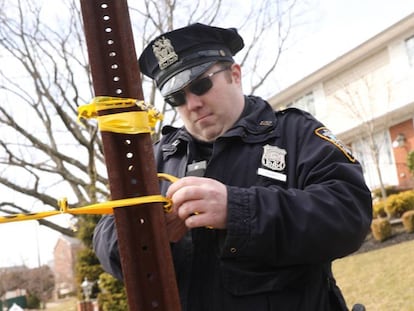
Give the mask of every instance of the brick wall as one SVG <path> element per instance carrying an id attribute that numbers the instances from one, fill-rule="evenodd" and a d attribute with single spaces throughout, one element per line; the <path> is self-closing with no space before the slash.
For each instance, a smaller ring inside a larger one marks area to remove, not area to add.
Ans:
<path id="1" fill-rule="evenodd" d="M 76 285 L 75 270 L 76 258 L 78 251 L 83 247 L 80 241 L 76 239 L 62 236 L 58 239 L 54 251 L 54 264 L 55 286 L 58 297 L 64 296 L 73 292 L 76 292 Z"/>
<path id="2" fill-rule="evenodd" d="M 414 130 L 413 119 L 409 119 L 390 128 L 391 141 L 395 141 L 397 139 L 398 135 L 402 134 L 405 138 L 403 145 L 399 146 L 394 146 L 393 150 L 396 166 L 398 177 L 399 184 L 399 188 L 406 189 L 412 189 L 414 186 L 414 179 L 408 169 L 407 162 L 407 156 L 409 151 L 414 151 Z"/>

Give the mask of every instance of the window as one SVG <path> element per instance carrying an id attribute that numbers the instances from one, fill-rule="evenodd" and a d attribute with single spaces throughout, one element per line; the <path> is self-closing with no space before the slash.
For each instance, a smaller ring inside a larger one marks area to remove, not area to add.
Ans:
<path id="1" fill-rule="evenodd" d="M 316 113 L 315 108 L 313 92 L 310 92 L 302 97 L 287 105 L 287 107 L 293 107 L 304 110 L 312 114 L 313 116 Z"/>
<path id="2" fill-rule="evenodd" d="M 380 168 L 382 181 L 387 185 L 394 185 L 398 184 L 398 179 L 391 144 L 391 142 L 388 130 L 382 130 L 374 134 L 374 148 L 377 150 L 373 150 L 369 147 L 370 143 L 368 138 L 357 137 L 355 141 L 352 143 L 352 147 L 354 155 L 361 164 L 363 168 L 364 176 L 368 185 L 372 189 L 379 187 L 380 182 L 378 171 Z M 376 162 L 375 155 L 377 151 L 379 157 Z"/>
<path id="3" fill-rule="evenodd" d="M 413 67 L 414 67 L 414 36 L 411 37 L 405 40 L 405 43 L 408 57 L 410 66 Z"/>

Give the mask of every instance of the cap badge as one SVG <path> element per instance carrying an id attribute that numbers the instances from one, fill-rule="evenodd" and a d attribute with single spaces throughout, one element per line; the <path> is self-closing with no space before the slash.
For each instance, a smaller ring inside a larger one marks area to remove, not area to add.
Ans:
<path id="1" fill-rule="evenodd" d="M 266 145 L 262 147 L 264 148 L 264 149 L 262 157 L 262 165 L 273 170 L 282 171 L 285 167 L 286 165 L 285 160 L 286 150 L 280 148 L 276 146 Z"/>
<path id="2" fill-rule="evenodd" d="M 162 70 L 166 68 L 178 60 L 178 56 L 175 51 L 171 43 L 171 41 L 163 36 L 154 42 L 153 47 L 153 51 L 156 58 L 157 58 L 160 69 Z"/>

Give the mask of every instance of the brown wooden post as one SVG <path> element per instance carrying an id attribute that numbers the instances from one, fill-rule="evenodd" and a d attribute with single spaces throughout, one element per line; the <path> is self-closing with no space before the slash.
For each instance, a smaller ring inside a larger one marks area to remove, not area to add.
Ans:
<path id="1" fill-rule="evenodd" d="M 79 301 L 77 304 L 77 311 L 94 311 L 93 303 L 90 301 Z"/>
<path id="2" fill-rule="evenodd" d="M 149 203 L 145 205 L 116 208 L 114 212 L 122 267 L 130 311 L 166 310 L 171 311 L 181 310 L 172 259 L 164 221 L 163 208 L 162 203 Z M 81 6 L 90 65 L 92 74 L 95 96 L 110 96 L 143 99 L 139 67 L 137 60 L 127 2 L 126 0 L 81 0 Z M 122 134 L 102 131 L 101 132 L 112 200 L 148 195 L 160 194 L 150 134 Z M 110 114 L 140 110 L 135 108 L 112 109 Z"/>

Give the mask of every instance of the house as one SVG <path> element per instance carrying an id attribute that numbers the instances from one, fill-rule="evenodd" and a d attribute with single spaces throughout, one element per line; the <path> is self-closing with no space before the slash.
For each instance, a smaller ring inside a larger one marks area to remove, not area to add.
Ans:
<path id="1" fill-rule="evenodd" d="M 277 110 L 289 107 L 297 107 L 308 111 L 325 124 L 344 143 L 350 147 L 356 157 L 362 164 L 367 185 L 373 190 L 379 188 L 381 184 L 385 186 L 394 186 L 400 189 L 408 189 L 414 186 L 413 178 L 407 166 L 407 154 L 414 149 L 414 22 L 413 13 L 385 30 L 270 98 L 268 102 Z"/>
<path id="2" fill-rule="evenodd" d="M 63 235 L 61 235 L 56 243 L 54 250 L 54 266 L 55 284 L 56 294 L 58 298 L 66 296 L 77 292 L 76 284 L 75 267 L 76 263 L 77 253 L 84 247 L 80 240 L 70 237 Z"/>

